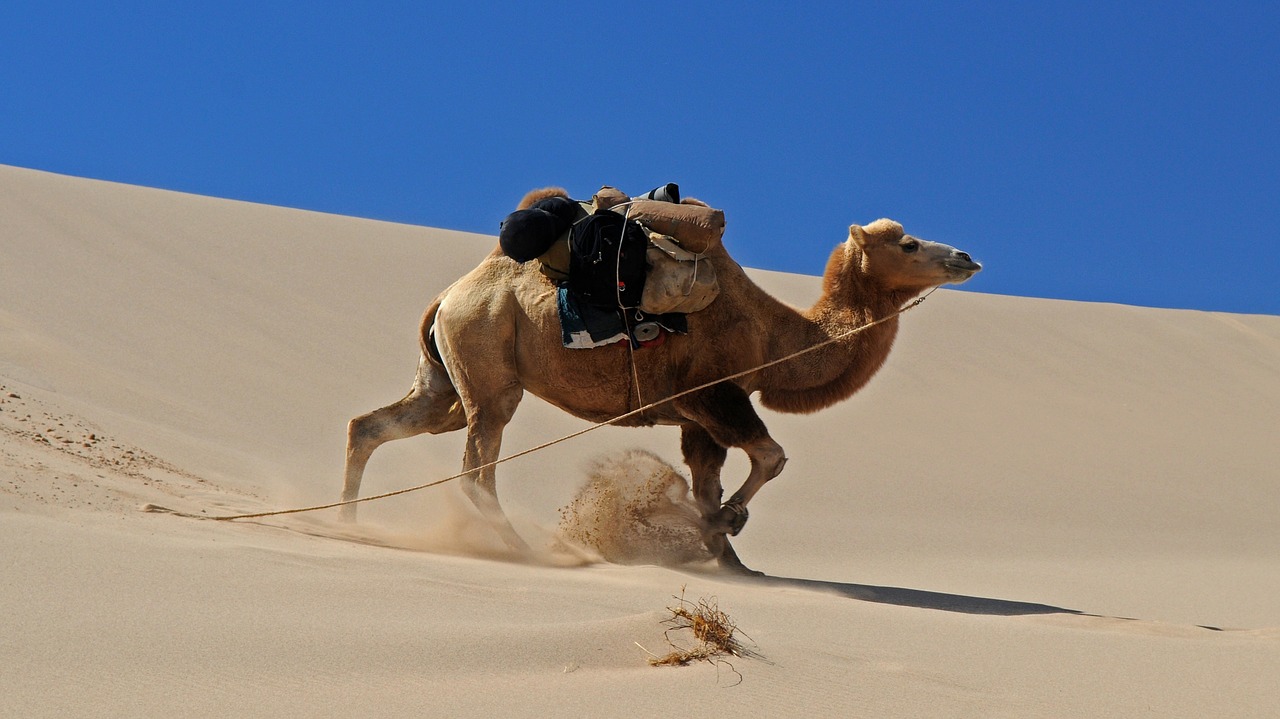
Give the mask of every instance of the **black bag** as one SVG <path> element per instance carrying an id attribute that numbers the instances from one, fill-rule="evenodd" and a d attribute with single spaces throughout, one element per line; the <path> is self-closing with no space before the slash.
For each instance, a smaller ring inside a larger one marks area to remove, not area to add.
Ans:
<path id="1" fill-rule="evenodd" d="M 573 224 L 570 237 L 570 261 L 569 288 L 586 301 L 596 306 L 632 308 L 640 305 L 647 269 L 647 257 L 648 237 L 638 222 L 626 220 L 621 214 L 608 210 L 601 210 Z"/>
<path id="2" fill-rule="evenodd" d="M 552 245 L 570 226 L 581 212 L 579 204 L 565 197 L 555 196 L 534 202 L 529 208 L 510 213 L 500 226 L 499 243 L 505 254 L 519 262 L 527 262 L 545 253 Z"/>

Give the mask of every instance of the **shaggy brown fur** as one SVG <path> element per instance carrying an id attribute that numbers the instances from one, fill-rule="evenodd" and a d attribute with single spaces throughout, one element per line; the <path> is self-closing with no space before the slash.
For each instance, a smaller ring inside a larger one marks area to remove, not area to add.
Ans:
<path id="1" fill-rule="evenodd" d="M 527 209 L 540 200 L 552 197 L 570 197 L 568 193 L 564 188 L 556 187 L 546 187 L 533 190 L 527 193 L 521 200 L 516 209 L 521 210 Z"/>
<path id="2" fill-rule="evenodd" d="M 368 455 L 383 442 L 409 436 L 468 428 L 463 469 L 475 470 L 463 479 L 464 490 L 513 547 L 525 546 L 500 509 L 493 467 L 478 469 L 498 458 L 503 430 L 526 390 L 581 418 L 600 423 L 638 407 L 637 396 L 647 403 L 781 358 L 898 311 L 906 302 L 932 286 L 963 281 L 980 269 L 963 251 L 908 236 L 897 222 L 879 220 L 866 226 L 851 225 L 848 239 L 833 250 L 824 278 L 824 294 L 812 308 L 801 311 L 778 301 L 754 284 L 721 246 L 709 253 L 721 285 L 721 296 L 705 310 L 688 316 L 689 332 L 635 354 L 635 387 L 629 352 L 620 346 L 576 351 L 562 347 L 554 287 L 532 264 L 518 264 L 497 251 L 440 295 L 428 309 L 421 324 L 423 356 L 411 393 L 395 404 L 353 419 L 349 425 L 344 499 L 356 499 Z M 723 567 L 745 571 L 728 540 L 746 523 L 748 501 L 785 465 L 785 456 L 752 407 L 749 394 L 759 392 L 762 405 L 785 412 L 814 412 L 849 396 L 863 386 L 884 363 L 899 327 L 896 318 L 788 362 L 662 404 L 626 421 L 631 425 L 669 424 L 682 426 L 682 447 L 692 474 L 692 487 L 704 514 L 704 538 Z M 751 461 L 751 472 L 740 489 L 723 506 L 720 473 L 729 446 L 744 450 Z M 564 192 L 559 188 L 544 188 L 526 195 L 520 206 Z M 440 361 L 427 350 L 433 337 Z M 354 519 L 354 504 L 343 508 Z"/>

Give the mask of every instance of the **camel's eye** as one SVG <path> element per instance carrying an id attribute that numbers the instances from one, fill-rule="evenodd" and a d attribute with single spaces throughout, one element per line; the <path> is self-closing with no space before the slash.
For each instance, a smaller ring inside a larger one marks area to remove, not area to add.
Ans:
<path id="1" fill-rule="evenodd" d="M 913 239 L 901 243 L 900 246 L 905 253 L 913 253 L 919 249 L 919 242 Z"/>

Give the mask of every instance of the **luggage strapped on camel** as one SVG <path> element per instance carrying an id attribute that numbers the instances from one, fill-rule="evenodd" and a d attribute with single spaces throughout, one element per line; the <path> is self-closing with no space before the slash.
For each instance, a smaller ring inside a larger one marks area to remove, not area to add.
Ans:
<path id="1" fill-rule="evenodd" d="M 634 199 L 614 187 L 602 187 L 589 202 L 575 202 L 564 196 L 545 197 L 509 215 L 502 225 L 499 241 L 505 253 L 520 262 L 538 259 L 542 272 L 558 285 L 569 288 L 577 297 L 593 305 L 656 314 L 699 312 L 719 295 L 714 266 L 705 256 L 720 244 L 724 229 L 724 213 L 696 201 L 680 202 L 678 185 L 670 183 Z"/>

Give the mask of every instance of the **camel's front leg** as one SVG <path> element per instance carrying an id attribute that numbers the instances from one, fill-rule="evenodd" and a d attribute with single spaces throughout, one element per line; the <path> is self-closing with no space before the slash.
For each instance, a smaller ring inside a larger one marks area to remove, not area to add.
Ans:
<path id="1" fill-rule="evenodd" d="M 681 446 L 684 459 L 691 472 L 693 494 L 698 504 L 703 521 L 703 540 L 708 550 L 722 568 L 742 573 L 752 573 L 740 560 L 728 538 L 728 530 L 712 520 L 721 510 L 723 490 L 720 477 L 720 472 L 727 456 L 727 450 L 713 439 L 700 425 L 691 423 L 683 425 Z"/>
<path id="2" fill-rule="evenodd" d="M 691 470 L 693 494 L 703 517 L 707 517 L 717 512 L 721 508 L 723 491 L 720 477 L 720 473 L 727 456 L 727 450 L 713 439 L 699 424 L 690 423 L 682 426 L 681 447 L 684 460 Z"/>
<path id="3" fill-rule="evenodd" d="M 694 492 L 704 516 L 704 536 L 708 546 L 723 567 L 747 572 L 726 538 L 738 534 L 746 523 L 748 502 L 765 483 L 780 473 L 786 460 L 782 448 L 770 437 L 744 390 L 730 383 L 722 383 L 677 401 L 677 407 L 693 424 L 686 424 L 682 436 L 682 449 L 693 474 Z M 719 475 L 729 446 L 739 447 L 746 451 L 751 461 L 751 472 L 744 484 L 725 504 L 721 506 L 722 488 Z"/>
<path id="4" fill-rule="evenodd" d="M 767 435 L 761 439 L 743 447 L 751 462 L 751 472 L 741 488 L 730 497 L 713 519 L 725 526 L 730 535 L 738 535 L 748 518 L 747 504 L 764 484 L 781 473 L 787 460 L 783 448 Z"/>

